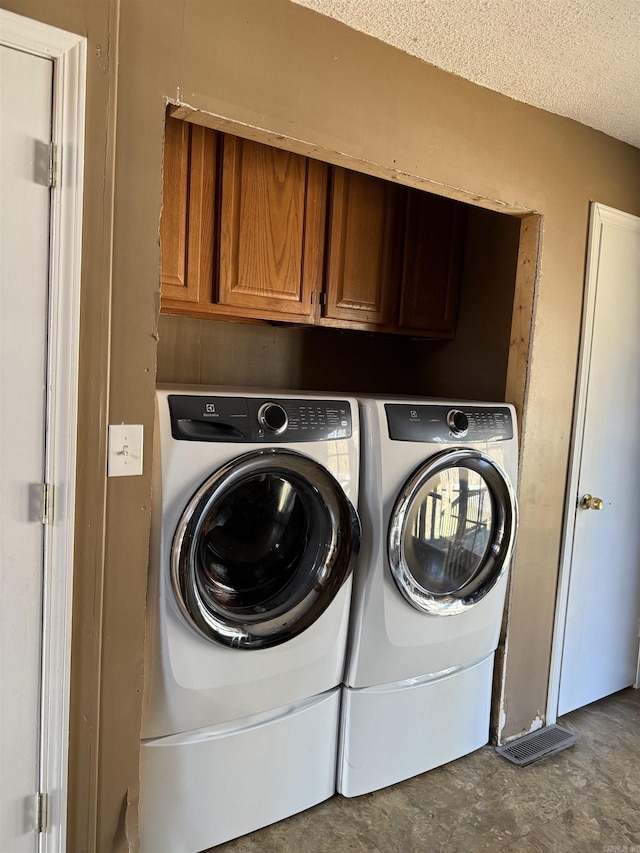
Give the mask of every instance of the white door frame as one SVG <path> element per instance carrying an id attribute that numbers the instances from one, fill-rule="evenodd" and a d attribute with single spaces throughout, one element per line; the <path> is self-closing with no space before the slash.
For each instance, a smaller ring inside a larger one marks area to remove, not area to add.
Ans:
<path id="1" fill-rule="evenodd" d="M 40 851 L 66 851 L 68 750 L 75 490 L 82 226 L 86 69 L 86 38 L 23 17 L 0 9 L 0 44 L 53 60 L 54 93 L 52 138 L 57 150 L 56 178 L 51 197 L 47 414 L 46 426 L 48 438 L 45 454 L 45 482 L 53 487 L 54 502 L 50 522 L 44 526 L 43 644 L 42 669 L 42 710 L 40 791 L 47 795 L 47 821 L 41 836 Z"/>
<path id="2" fill-rule="evenodd" d="M 546 724 L 554 724 L 557 718 L 565 627 L 568 605 L 570 574 L 573 551 L 577 500 L 585 423 L 591 352 L 597 290 L 597 279 L 600 257 L 602 228 L 607 222 L 629 228 L 629 214 L 595 202 L 591 203 L 588 252 L 586 270 L 578 377 L 572 430 L 571 453 L 564 512 L 564 524 L 549 683 L 546 713 Z M 638 676 L 640 679 L 640 657 Z"/>

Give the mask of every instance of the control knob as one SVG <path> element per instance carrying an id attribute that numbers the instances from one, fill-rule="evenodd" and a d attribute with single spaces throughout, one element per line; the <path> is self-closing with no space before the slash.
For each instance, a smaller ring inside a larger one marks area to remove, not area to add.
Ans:
<path id="1" fill-rule="evenodd" d="M 282 405 L 271 402 L 266 402 L 260 406 L 257 416 L 259 424 L 268 432 L 275 435 L 278 435 L 284 432 L 288 424 L 288 417 L 285 410 Z"/>
<path id="2" fill-rule="evenodd" d="M 459 410 L 453 409 L 449 411 L 447 418 L 447 422 L 452 434 L 457 437 L 462 437 L 466 435 L 469 427 L 469 423 L 467 415 Z"/>

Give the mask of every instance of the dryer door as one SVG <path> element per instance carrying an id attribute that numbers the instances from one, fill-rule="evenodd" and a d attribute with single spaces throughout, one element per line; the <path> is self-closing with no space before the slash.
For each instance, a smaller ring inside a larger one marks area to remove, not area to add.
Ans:
<path id="1" fill-rule="evenodd" d="M 360 524 L 356 511 L 338 482 L 321 464 L 292 450 L 266 449 L 250 452 L 233 460 L 207 479 L 189 501 L 175 533 L 171 557 L 172 584 L 179 607 L 190 624 L 207 639 L 233 648 L 258 649 L 277 645 L 299 634 L 324 612 L 350 574 L 360 545 Z"/>
<path id="2" fill-rule="evenodd" d="M 507 475 L 495 461 L 478 450 L 455 448 L 435 455 L 413 473 L 402 489 L 391 516 L 388 534 L 388 549 L 391 572 L 401 593 L 414 607 L 425 612 L 446 615 L 459 613 L 476 604 L 493 588 L 506 570 L 515 541 L 517 525 L 517 505 L 514 491 Z"/>

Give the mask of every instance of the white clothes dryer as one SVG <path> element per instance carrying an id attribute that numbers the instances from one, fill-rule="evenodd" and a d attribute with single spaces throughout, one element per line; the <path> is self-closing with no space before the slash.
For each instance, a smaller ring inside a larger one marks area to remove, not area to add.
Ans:
<path id="1" fill-rule="evenodd" d="M 326 799 L 335 792 L 340 689 L 345 659 L 353 565 L 361 539 L 357 510 L 359 466 L 359 416 L 355 399 L 189 386 L 157 389 L 152 530 L 147 610 L 147 639 L 140 789 L 140 850 L 193 853 L 267 825 Z"/>
<path id="2" fill-rule="evenodd" d="M 517 478 L 518 450 L 515 410 L 510 405 L 489 403 L 452 403 L 445 400 L 360 400 L 363 458 L 359 509 L 363 527 L 363 548 L 355 575 L 349 649 L 342 706 L 338 791 L 351 797 L 393 784 L 464 755 L 488 743 L 494 656 L 502 623 L 508 565 L 516 537 L 517 505 L 514 487 Z"/>

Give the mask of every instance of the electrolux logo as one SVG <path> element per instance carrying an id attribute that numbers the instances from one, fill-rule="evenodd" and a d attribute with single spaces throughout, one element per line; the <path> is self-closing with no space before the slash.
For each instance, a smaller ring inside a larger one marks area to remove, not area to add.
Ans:
<path id="1" fill-rule="evenodd" d="M 206 403 L 205 406 L 205 415 L 210 415 L 208 416 L 215 415 L 216 413 L 215 403 Z"/>

